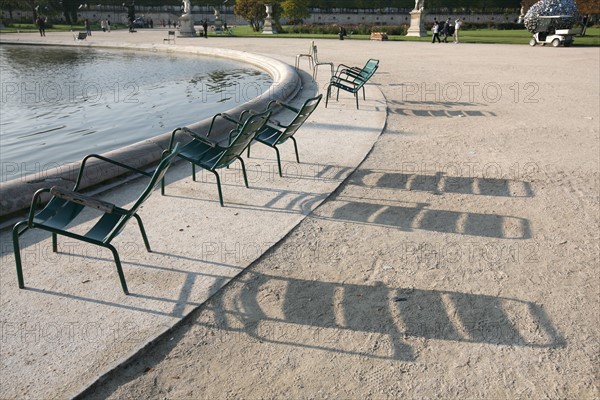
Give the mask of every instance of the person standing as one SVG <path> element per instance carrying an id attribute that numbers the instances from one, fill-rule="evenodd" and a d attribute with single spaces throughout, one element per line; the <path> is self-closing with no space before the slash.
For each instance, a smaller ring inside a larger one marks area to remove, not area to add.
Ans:
<path id="1" fill-rule="evenodd" d="M 203 20 L 202 23 L 204 39 L 208 37 L 207 32 L 208 34 L 208 24 L 206 20 Z"/>
<path id="2" fill-rule="evenodd" d="M 459 31 L 461 27 L 462 23 L 462 22 L 460 19 L 460 18 L 455 20 L 454 33 L 453 38 L 454 36 L 454 43 L 457 44 L 459 43 Z"/>
<path id="3" fill-rule="evenodd" d="M 90 24 L 88 18 L 84 19 L 84 25 L 87 35 L 90 36 L 92 35 Z"/>
<path id="4" fill-rule="evenodd" d="M 338 36 L 339 34 L 339 40 L 344 40 L 344 38 L 347 34 L 346 29 L 342 26 L 340 26 Z"/>
<path id="5" fill-rule="evenodd" d="M 107 31 L 110 32 L 111 28 L 110 20 L 108 19 L 107 18 L 106 23 Z"/>
<path id="6" fill-rule="evenodd" d="M 100 22 L 100 26 L 102 31 L 105 32 L 106 32 L 106 22 L 103 18 Z"/>
<path id="7" fill-rule="evenodd" d="M 432 29 L 433 36 L 432 34 L 432 44 L 435 43 L 436 38 L 439 44 L 441 41 L 439 35 L 439 25 L 437 21 L 438 20 L 435 20 Z"/>
<path id="8" fill-rule="evenodd" d="M 444 42 L 447 43 L 447 39 L 450 33 L 450 18 L 447 18 L 447 19 L 444 23 L 442 30 L 442 34 L 444 35 Z"/>
<path id="9" fill-rule="evenodd" d="M 40 34 L 40 36 L 45 36 L 45 21 L 43 17 L 41 16 L 40 15 L 36 21 L 36 24 L 38 27 Z"/>

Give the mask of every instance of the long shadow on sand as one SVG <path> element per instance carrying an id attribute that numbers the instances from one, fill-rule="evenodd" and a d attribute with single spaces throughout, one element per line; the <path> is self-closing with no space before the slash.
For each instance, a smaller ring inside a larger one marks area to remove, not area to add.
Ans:
<path id="1" fill-rule="evenodd" d="M 536 303 L 510 298 L 446 291 L 395 288 L 382 285 L 364 285 L 317 281 L 276 276 L 247 271 L 240 278 L 241 285 L 237 285 L 214 297 L 190 316 L 185 326 L 170 333 L 146 352 L 147 356 L 137 357 L 109 373 L 101 383 L 91 386 L 79 398 L 100 398 L 98 393 L 112 393 L 120 386 L 141 376 L 169 355 L 179 342 L 192 330 L 194 337 L 201 342 L 207 336 L 207 345 L 213 342 L 236 343 L 250 338 L 274 345 L 291 346 L 340 354 L 387 360 L 414 361 L 417 357 L 410 343 L 416 338 L 505 346 L 516 346 L 534 348 L 563 348 L 567 343 L 554 326 L 542 307 Z M 194 352 L 205 351 L 202 346 L 188 350 Z"/>
<path id="2" fill-rule="evenodd" d="M 449 175 L 443 172 L 437 172 L 430 174 L 416 173 L 404 171 L 369 169 L 359 169 L 353 173 L 348 183 L 353 185 L 383 189 L 397 189 L 415 191 L 424 191 L 438 194 L 445 193 L 468 194 L 473 195 L 503 197 L 534 197 L 534 192 L 530 182 L 516 180 L 470 176 Z M 406 170 L 416 165 L 406 165 Z M 448 169 L 457 169 L 449 164 Z"/>
<path id="3" fill-rule="evenodd" d="M 222 303 L 222 296 L 217 296 L 207 306 L 214 316 L 213 322 L 205 325 L 219 329 L 240 332 L 265 342 L 297 346 L 385 359 L 414 360 L 415 356 L 404 339 L 409 337 L 500 345 L 559 348 L 565 346 L 565 341 L 553 326 L 543 309 L 535 303 L 509 298 L 445 291 L 394 288 L 383 285 L 361 285 L 288 278 L 255 273 L 250 273 L 243 278 L 249 282 L 236 292 L 232 302 Z M 344 340 L 353 337 L 360 340 Z"/>

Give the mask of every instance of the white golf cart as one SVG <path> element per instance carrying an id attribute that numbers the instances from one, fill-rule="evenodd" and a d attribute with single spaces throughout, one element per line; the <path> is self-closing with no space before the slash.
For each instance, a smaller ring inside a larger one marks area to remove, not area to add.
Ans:
<path id="1" fill-rule="evenodd" d="M 576 30 L 572 29 L 556 29 L 556 26 L 560 26 L 559 21 L 571 17 L 558 15 L 559 16 L 540 16 L 535 33 L 529 43 L 532 46 L 539 44 L 543 46 L 547 44 L 552 44 L 553 47 L 557 47 L 561 45 L 569 46 L 573 43 Z"/>

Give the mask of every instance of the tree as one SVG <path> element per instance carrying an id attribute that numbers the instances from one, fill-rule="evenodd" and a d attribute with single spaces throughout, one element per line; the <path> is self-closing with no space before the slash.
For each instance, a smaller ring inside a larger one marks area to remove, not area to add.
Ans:
<path id="1" fill-rule="evenodd" d="M 263 21 L 266 16 L 266 12 L 264 0 L 236 0 L 234 7 L 234 13 L 248 20 L 253 29 L 253 31 L 258 32 Z"/>
<path id="2" fill-rule="evenodd" d="M 310 16 L 308 8 L 308 0 L 285 0 L 281 2 L 282 16 L 286 17 L 292 20 L 301 20 Z"/>
<path id="3" fill-rule="evenodd" d="M 279 30 L 281 29 L 279 22 L 281 12 L 280 1 L 278 0 L 235 0 L 234 13 L 249 21 L 250 24 L 255 32 L 259 31 L 266 16 L 266 11 L 265 4 L 271 4 L 273 7 L 272 17 L 275 28 Z"/>
<path id="4" fill-rule="evenodd" d="M 0 0 L 0 9 L 3 10 L 8 11 L 9 15 L 9 18 L 12 22 L 13 18 L 13 10 L 18 10 L 19 8 L 19 3 L 21 3 L 17 0 Z"/>
<path id="5" fill-rule="evenodd" d="M 577 7 L 581 15 L 589 15 L 600 14 L 600 3 L 596 0 L 576 0 Z"/>

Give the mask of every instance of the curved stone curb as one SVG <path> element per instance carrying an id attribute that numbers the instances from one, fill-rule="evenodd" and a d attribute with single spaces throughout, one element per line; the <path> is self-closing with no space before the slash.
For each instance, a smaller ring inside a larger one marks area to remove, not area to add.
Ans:
<path id="1" fill-rule="evenodd" d="M 276 99 L 288 101 L 297 94 L 301 86 L 300 78 L 292 67 L 280 61 L 260 55 L 232 50 L 184 46 L 118 44 L 97 46 L 88 45 L 86 47 L 123 49 L 174 53 L 182 53 L 223 58 L 248 63 L 268 73 L 275 82 L 269 89 L 258 97 L 244 104 L 231 109 L 226 112 L 237 116 L 245 109 L 256 110 L 264 110 L 269 102 Z M 80 166 L 80 161 L 49 169 L 22 178 L 0 183 L 0 218 L 15 214 L 29 207 L 32 196 L 37 190 L 51 186 L 58 186 L 69 189 L 73 188 Z M 167 132 L 157 136 L 102 154 L 105 156 L 140 169 L 147 167 L 159 160 L 163 151 L 168 147 L 172 132 Z M 90 161 L 80 187 L 84 189 L 125 174 L 128 171 L 100 161 Z M 212 118 L 207 118 L 189 126 L 201 132 L 207 131 Z M 217 138 L 228 130 L 227 124 L 216 123 L 213 129 Z M 176 138 L 183 142 L 190 141 L 186 135 L 181 135 Z M 82 45 L 65 42 L 59 45 L 78 46 Z M 39 43 L 28 43 L 19 41 L 12 44 L 32 44 L 39 45 Z M 58 45 L 55 43 L 43 45 Z"/>

